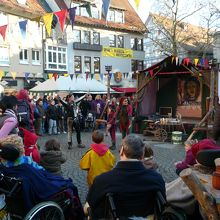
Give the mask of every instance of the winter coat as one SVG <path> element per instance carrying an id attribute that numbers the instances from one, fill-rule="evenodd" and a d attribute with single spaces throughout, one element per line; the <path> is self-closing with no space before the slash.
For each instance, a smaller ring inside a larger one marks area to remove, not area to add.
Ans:
<path id="1" fill-rule="evenodd" d="M 58 175 L 62 175 L 61 168 L 61 164 L 65 162 L 66 160 L 63 156 L 61 151 L 43 151 L 39 154 L 41 155 L 41 159 L 40 164 L 48 171 L 54 174 Z"/>

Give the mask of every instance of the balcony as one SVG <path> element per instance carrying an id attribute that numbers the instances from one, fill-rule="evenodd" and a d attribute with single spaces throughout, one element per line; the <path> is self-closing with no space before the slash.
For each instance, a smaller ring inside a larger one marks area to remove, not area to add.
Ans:
<path id="1" fill-rule="evenodd" d="M 77 50 L 81 50 L 94 51 L 100 51 L 101 53 L 102 49 L 102 45 L 98 45 L 92 44 L 93 45 L 89 44 L 86 44 L 75 42 L 73 44 L 73 49 Z"/>

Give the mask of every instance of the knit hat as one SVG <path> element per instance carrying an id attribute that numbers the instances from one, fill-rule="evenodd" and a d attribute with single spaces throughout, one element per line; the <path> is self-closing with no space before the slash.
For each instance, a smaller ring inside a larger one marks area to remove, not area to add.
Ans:
<path id="1" fill-rule="evenodd" d="M 4 159 L 5 160 L 11 161 L 15 161 L 19 156 L 20 152 L 16 147 L 14 144 L 5 144 L 0 150 L 0 157 Z"/>
<path id="2" fill-rule="evenodd" d="M 36 144 L 37 140 L 39 137 L 40 136 L 38 136 L 34 133 L 33 133 L 28 130 L 25 129 L 21 127 L 19 129 L 23 132 L 23 136 L 24 144 L 25 147 L 29 147 Z"/>
<path id="3" fill-rule="evenodd" d="M 19 150 L 20 154 L 20 156 L 24 154 L 24 147 L 22 138 L 19 136 L 14 134 L 12 135 L 8 135 L 7 137 L 0 139 L 0 149 L 2 149 L 6 144 L 10 144 L 14 145 L 15 148 Z"/>

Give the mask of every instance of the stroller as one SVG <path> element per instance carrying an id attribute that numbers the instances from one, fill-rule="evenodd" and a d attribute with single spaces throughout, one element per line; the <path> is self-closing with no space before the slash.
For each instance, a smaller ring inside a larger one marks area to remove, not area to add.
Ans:
<path id="1" fill-rule="evenodd" d="M 95 122 L 94 117 L 92 113 L 88 113 L 85 120 L 85 129 L 89 131 L 92 131 L 94 128 L 94 120 Z"/>

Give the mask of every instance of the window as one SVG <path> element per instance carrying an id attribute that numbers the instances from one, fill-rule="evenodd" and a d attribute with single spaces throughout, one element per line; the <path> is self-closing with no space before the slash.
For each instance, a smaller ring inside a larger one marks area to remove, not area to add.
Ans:
<path id="1" fill-rule="evenodd" d="M 26 49 L 21 49 L 20 53 L 19 54 L 20 63 L 24 64 L 28 64 L 28 50 Z"/>
<path id="2" fill-rule="evenodd" d="M 100 57 L 94 57 L 94 73 L 100 73 Z"/>
<path id="3" fill-rule="evenodd" d="M 73 41 L 76 42 L 80 43 L 81 41 L 81 31 L 79 30 L 73 30 Z"/>
<path id="4" fill-rule="evenodd" d="M 81 69 L 81 57 L 79 56 L 74 56 L 74 69 L 75 73 L 81 73 L 82 72 Z"/>
<path id="5" fill-rule="evenodd" d="M 98 45 L 100 45 L 100 33 L 97 32 L 93 32 L 93 44 Z"/>
<path id="6" fill-rule="evenodd" d="M 109 35 L 109 46 L 112 47 L 116 47 L 116 39 L 115 35 Z"/>
<path id="7" fill-rule="evenodd" d="M 46 65 L 46 69 L 57 70 L 67 70 L 67 51 L 66 47 L 61 47 L 47 46 L 47 54 L 46 61 L 47 59 Z"/>
<path id="8" fill-rule="evenodd" d="M 108 13 L 107 17 L 107 21 L 115 22 L 115 11 L 113 10 L 109 10 Z"/>
<path id="9" fill-rule="evenodd" d="M 40 51 L 38 50 L 34 50 L 33 48 L 32 53 L 32 64 L 40 64 Z"/>
<path id="10" fill-rule="evenodd" d="M 115 22 L 118 23 L 124 23 L 123 20 L 123 12 L 119 11 L 115 11 Z"/>
<path id="11" fill-rule="evenodd" d="M 91 11 L 93 19 L 94 18 L 99 19 L 99 13 L 98 8 L 94 7 L 91 7 Z"/>
<path id="12" fill-rule="evenodd" d="M 137 70 L 136 65 L 136 60 L 131 60 L 131 69 L 132 71 L 136 71 Z"/>
<path id="13" fill-rule="evenodd" d="M 0 45 L 0 65 L 3 66 L 8 66 L 9 64 L 9 49 L 6 47 L 1 47 Z"/>
<path id="14" fill-rule="evenodd" d="M 135 44 L 135 38 L 131 38 L 130 42 L 131 46 L 131 49 L 135 50 L 136 49 Z"/>
<path id="15" fill-rule="evenodd" d="M 124 36 L 117 35 L 119 36 L 117 37 L 118 39 L 117 44 L 119 49 L 120 48 L 124 48 Z"/>
<path id="16" fill-rule="evenodd" d="M 89 15 L 86 9 L 86 7 L 80 7 L 80 15 L 82 16 L 89 17 Z"/>
<path id="17" fill-rule="evenodd" d="M 143 39 L 133 38 L 131 38 L 130 43 L 131 45 L 131 49 L 141 51 L 143 51 Z"/>
<path id="18" fill-rule="evenodd" d="M 82 43 L 90 44 L 90 31 L 83 31 L 82 34 Z"/>
<path id="19" fill-rule="evenodd" d="M 137 39 L 137 50 L 139 51 L 143 51 L 143 39 Z"/>
<path id="20" fill-rule="evenodd" d="M 141 70 L 143 70 L 144 61 L 142 60 L 132 60 L 131 63 L 131 67 L 132 71 Z"/>
<path id="21" fill-rule="evenodd" d="M 87 73 L 91 73 L 91 57 L 86 57 L 85 55 L 84 60 L 84 72 Z"/>

